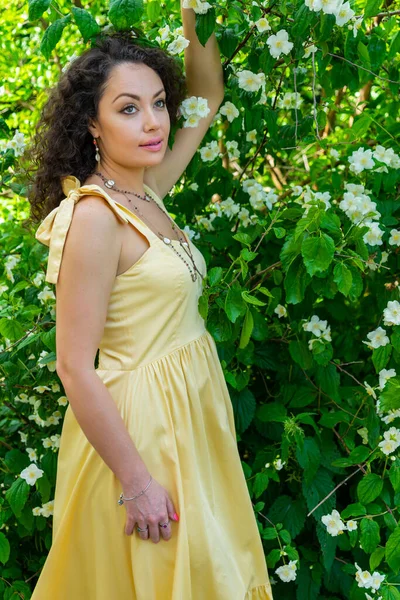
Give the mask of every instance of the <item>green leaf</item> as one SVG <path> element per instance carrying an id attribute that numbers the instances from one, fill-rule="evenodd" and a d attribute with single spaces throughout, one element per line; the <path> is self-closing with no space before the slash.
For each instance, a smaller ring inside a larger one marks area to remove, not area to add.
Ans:
<path id="1" fill-rule="evenodd" d="M 231 287 L 225 299 L 225 303 L 224 308 L 228 318 L 233 323 L 235 323 L 238 317 L 245 314 L 247 309 L 246 304 L 243 299 L 242 294 L 240 289 Z"/>
<path id="2" fill-rule="evenodd" d="M 370 59 L 368 48 L 360 41 L 357 46 L 358 54 L 361 61 L 364 65 L 364 66 L 369 67 L 371 62 Z"/>
<path id="3" fill-rule="evenodd" d="M 86 10 L 76 7 L 72 7 L 72 12 L 76 23 L 83 38 L 84 42 L 86 42 L 92 37 L 99 33 L 101 29 L 92 15 Z"/>
<path id="4" fill-rule="evenodd" d="M 248 427 L 253 419 L 256 408 L 256 402 L 254 396 L 248 388 L 239 391 L 233 390 L 231 393 L 231 397 L 234 413 L 236 430 L 240 434 L 244 432 Z"/>
<path id="5" fill-rule="evenodd" d="M 396 458 L 396 460 L 392 462 L 389 472 L 389 478 L 392 484 L 393 488 L 395 492 L 396 493 L 400 492 L 400 462 L 399 458 Z"/>
<path id="6" fill-rule="evenodd" d="M 216 285 L 221 281 L 223 274 L 223 269 L 220 267 L 214 267 L 208 271 L 208 279 L 211 286 L 215 286 Z"/>
<path id="7" fill-rule="evenodd" d="M 116 30 L 127 30 L 141 19 L 143 12 L 143 0 L 110 0 L 109 5 L 109 10 L 108 15 L 109 19 L 114 26 Z"/>
<path id="8" fill-rule="evenodd" d="M 359 464 L 365 461 L 369 455 L 370 455 L 371 451 L 368 447 L 364 446 L 358 446 L 352 450 L 347 460 L 351 461 L 350 462 L 349 464 Z"/>
<path id="9" fill-rule="evenodd" d="M 18 517 L 26 503 L 29 495 L 30 486 L 25 480 L 19 477 L 14 480 L 11 486 L 7 491 L 5 495 L 6 498 L 9 503 L 11 508 L 16 516 Z"/>
<path id="10" fill-rule="evenodd" d="M 287 417 L 287 413 L 286 409 L 284 405 L 277 402 L 269 402 L 259 407 L 257 411 L 257 418 L 264 422 L 269 422 L 273 421 L 284 422 Z"/>
<path id="11" fill-rule="evenodd" d="M 225 57 L 230 58 L 233 54 L 236 48 L 237 44 L 237 36 L 234 29 L 230 27 L 223 28 L 223 30 L 218 40 L 218 45 L 222 53 Z"/>
<path id="12" fill-rule="evenodd" d="M 400 52 L 400 32 L 399 30 L 392 40 L 390 45 L 388 54 L 387 58 L 390 60 L 390 59 L 394 58 L 397 53 Z"/>
<path id="13" fill-rule="evenodd" d="M 196 14 L 195 30 L 200 43 L 204 46 L 214 31 L 216 22 L 215 8 L 211 8 L 204 14 Z"/>
<path id="14" fill-rule="evenodd" d="M 12 318 L 2 318 L 0 321 L 0 333 L 3 337 L 8 339 L 12 341 L 17 340 L 25 335 L 25 330 L 17 320 Z"/>
<path id="15" fill-rule="evenodd" d="M 296 304 L 301 302 L 304 298 L 305 290 L 311 280 L 311 276 L 306 272 L 306 268 L 301 258 L 299 256 L 291 265 L 284 280 L 284 284 L 286 295 L 286 303 Z"/>
<path id="16" fill-rule="evenodd" d="M 372 553 L 369 560 L 369 564 L 371 572 L 375 571 L 376 569 L 382 561 L 384 557 L 385 553 L 385 548 L 383 547 L 377 547 Z"/>
<path id="17" fill-rule="evenodd" d="M 10 544 L 3 532 L 0 532 L 0 560 L 3 564 L 7 563 L 10 557 Z"/>
<path id="18" fill-rule="evenodd" d="M 257 473 L 254 480 L 253 489 L 255 497 L 256 498 L 257 498 L 267 489 L 269 481 L 269 477 L 267 473 L 264 471 Z"/>
<path id="19" fill-rule="evenodd" d="M 391 378 L 387 381 L 384 389 L 380 395 L 380 402 L 382 410 L 387 412 L 392 409 L 400 408 L 400 377 L 396 376 Z"/>
<path id="20" fill-rule="evenodd" d="M 40 46 L 40 50 L 46 59 L 50 58 L 52 52 L 61 38 L 64 29 L 71 19 L 71 15 L 67 15 L 67 16 L 57 20 L 50 25 L 46 30 L 42 39 Z"/>
<path id="21" fill-rule="evenodd" d="M 365 515 L 367 511 L 366 510 L 365 506 L 359 503 L 354 503 L 349 505 L 342 511 L 341 516 L 342 519 L 348 519 L 351 517 L 356 517 Z"/>
<path id="22" fill-rule="evenodd" d="M 269 540 L 276 539 L 278 536 L 277 530 L 273 527 L 266 527 L 268 528 L 264 528 L 261 534 L 261 537 L 266 540 Z"/>
<path id="23" fill-rule="evenodd" d="M 267 304 L 266 303 L 258 299 L 254 296 L 253 296 L 246 291 L 244 291 L 246 290 L 242 291 L 242 297 L 245 301 L 245 302 L 258 306 L 264 306 Z"/>
<path id="24" fill-rule="evenodd" d="M 241 349 L 246 347 L 250 340 L 251 335 L 254 326 L 254 322 L 250 307 L 247 307 L 240 338 L 239 347 Z"/>
<path id="25" fill-rule="evenodd" d="M 352 286 L 352 281 L 353 281 L 351 272 L 346 265 L 342 262 L 335 265 L 333 273 L 334 273 L 334 281 L 337 285 L 339 290 L 343 295 L 347 296 L 349 293 Z"/>
<path id="26" fill-rule="evenodd" d="M 390 358 L 392 351 L 392 347 L 389 343 L 384 346 L 381 346 L 373 350 L 372 357 L 372 361 L 374 365 L 376 373 L 378 373 L 384 368 L 385 368 Z"/>
<path id="27" fill-rule="evenodd" d="M 319 236 L 310 236 L 303 241 L 301 250 L 307 272 L 312 276 L 318 272 L 325 271 L 331 263 L 333 259 L 335 248 L 335 244 L 333 240 L 329 235 L 323 233 Z"/>
<path id="28" fill-rule="evenodd" d="M 364 12 L 364 18 L 371 17 L 375 16 L 379 11 L 381 3 L 381 0 L 367 0 L 366 6 Z"/>
<path id="29" fill-rule="evenodd" d="M 52 0 L 29 0 L 28 17 L 30 21 L 34 21 L 40 18 L 43 14 L 50 6 Z"/>
<path id="30" fill-rule="evenodd" d="M 309 350 L 306 342 L 293 340 L 289 344 L 289 352 L 293 360 L 302 368 L 306 370 L 311 368 L 313 364 L 312 354 Z"/>
<path id="31" fill-rule="evenodd" d="M 385 551 L 385 557 L 386 561 L 390 567 L 394 572 L 396 576 L 400 568 L 400 526 L 398 526 L 391 534 L 388 539 L 386 544 Z"/>
<path id="32" fill-rule="evenodd" d="M 362 478 L 359 483 L 357 487 L 357 492 L 360 502 L 367 504 L 371 502 L 377 498 L 381 493 L 383 486 L 383 481 L 377 474 L 371 473 Z"/>
<path id="33" fill-rule="evenodd" d="M 393 586 L 385 586 L 380 592 L 382 596 L 382 600 L 400 600 L 400 592 Z"/>
<path id="34" fill-rule="evenodd" d="M 372 553 L 380 542 L 380 530 L 379 526 L 377 522 L 370 518 L 363 518 L 360 525 L 361 527 L 360 543 L 363 550 L 368 554 Z"/>
<path id="35" fill-rule="evenodd" d="M 315 475 L 321 463 L 321 455 L 320 450 L 316 441 L 314 438 L 304 438 L 303 448 L 297 447 L 296 450 L 296 456 L 300 466 L 304 471 L 304 478 L 306 482 L 311 481 Z"/>
<path id="36" fill-rule="evenodd" d="M 147 3 L 147 13 L 148 19 L 152 22 L 156 22 L 160 16 L 161 12 L 161 6 L 160 2 L 156 1 L 152 1 Z"/>

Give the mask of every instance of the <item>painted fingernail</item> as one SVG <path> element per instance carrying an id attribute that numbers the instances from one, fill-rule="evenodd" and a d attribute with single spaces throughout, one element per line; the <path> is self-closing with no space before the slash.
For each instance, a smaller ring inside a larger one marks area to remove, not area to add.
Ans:
<path id="1" fill-rule="evenodd" d="M 178 517 L 177 513 L 174 513 L 173 517 L 175 521 L 179 521 L 179 515 Z"/>

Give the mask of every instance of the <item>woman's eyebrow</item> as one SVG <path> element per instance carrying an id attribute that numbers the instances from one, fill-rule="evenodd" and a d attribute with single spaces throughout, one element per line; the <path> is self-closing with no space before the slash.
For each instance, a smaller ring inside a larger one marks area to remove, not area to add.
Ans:
<path id="1" fill-rule="evenodd" d="M 119 98 L 122 96 L 128 96 L 138 100 L 141 100 L 140 96 L 134 95 L 136 94 L 126 93 L 121 93 L 114 99 L 112 103 L 113 103 Z M 153 99 L 154 98 L 160 94 L 162 92 L 166 90 L 163 88 L 161 89 L 153 95 Z"/>

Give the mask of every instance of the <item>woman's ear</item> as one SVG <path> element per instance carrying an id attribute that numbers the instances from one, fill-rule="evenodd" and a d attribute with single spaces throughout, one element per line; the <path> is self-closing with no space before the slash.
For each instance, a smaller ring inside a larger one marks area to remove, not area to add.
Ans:
<path id="1" fill-rule="evenodd" d="M 88 130 L 93 137 L 95 138 L 99 137 L 99 133 L 98 129 L 93 121 L 91 121 L 88 126 Z"/>

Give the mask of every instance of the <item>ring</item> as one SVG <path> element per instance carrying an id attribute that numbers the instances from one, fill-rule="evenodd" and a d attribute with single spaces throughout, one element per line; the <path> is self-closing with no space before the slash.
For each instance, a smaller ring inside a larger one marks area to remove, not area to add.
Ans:
<path id="1" fill-rule="evenodd" d="M 167 523 L 159 523 L 159 526 L 164 528 L 168 527 L 168 526 L 170 522 L 170 520 L 168 520 Z"/>
<path id="2" fill-rule="evenodd" d="M 142 532 L 147 532 L 148 530 L 148 525 L 145 527 L 147 528 L 141 529 L 138 525 L 137 530 L 137 531 Z"/>

